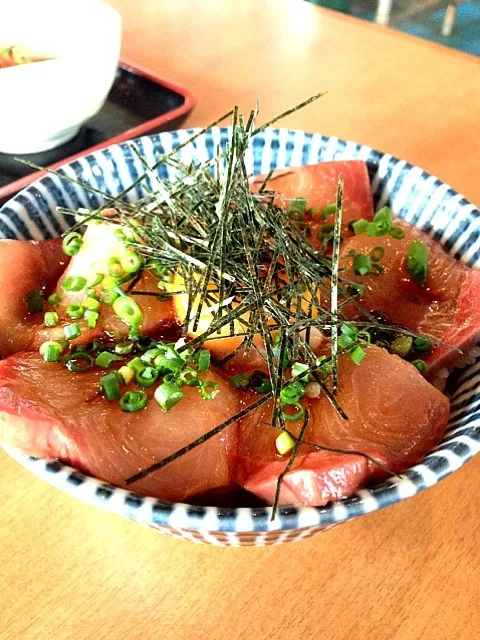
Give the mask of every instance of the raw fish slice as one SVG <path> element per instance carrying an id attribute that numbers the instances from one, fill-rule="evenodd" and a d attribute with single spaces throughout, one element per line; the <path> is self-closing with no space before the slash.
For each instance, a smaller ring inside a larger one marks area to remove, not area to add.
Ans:
<path id="1" fill-rule="evenodd" d="M 341 267 L 345 269 L 343 278 L 365 284 L 366 291 L 359 303 L 368 311 L 379 311 L 386 315 L 391 323 L 402 326 L 414 332 L 430 336 L 463 350 L 468 351 L 480 338 L 480 272 L 468 268 L 446 253 L 440 244 L 423 232 L 404 222 L 395 221 L 405 232 L 404 240 L 396 240 L 389 236 L 369 237 L 364 233 L 350 239 L 342 248 Z M 426 287 L 422 288 L 412 279 L 406 268 L 406 258 L 410 244 L 415 240 L 420 240 L 429 248 L 428 271 Z M 353 271 L 353 258 L 348 256 L 349 251 L 354 250 L 359 253 L 368 254 L 376 247 L 382 247 L 385 253 L 380 263 L 385 271 L 380 275 L 356 276 Z M 429 365 L 432 376 L 441 367 L 449 365 L 459 354 L 449 349 L 436 347 L 425 359 Z M 355 309 L 344 308 L 344 312 L 356 315 Z"/>
<path id="2" fill-rule="evenodd" d="M 43 315 L 31 313 L 25 300 L 26 296 L 33 291 L 40 290 L 46 295 L 50 293 L 67 265 L 69 258 L 63 253 L 61 240 L 34 241 L 0 240 L 0 289 L 2 293 L 2 299 L 0 315 L 0 356 L 5 357 L 27 346 L 32 338 L 32 331 L 37 324 L 43 321 Z"/>
<path id="3" fill-rule="evenodd" d="M 125 486 L 125 479 L 191 442 L 239 411 L 237 394 L 213 369 L 204 374 L 205 378 L 218 383 L 221 390 L 213 400 L 203 400 L 195 387 L 183 387 L 185 397 L 168 412 L 164 412 L 152 398 L 145 409 L 136 413 L 122 413 L 117 401 L 109 402 L 99 395 L 98 383 L 105 370 L 93 370 L 80 374 L 72 374 L 62 365 L 55 363 L 44 363 L 39 355 L 34 353 L 21 353 L 0 362 L 0 441 L 29 455 L 40 457 L 56 457 L 94 476 L 119 486 Z M 235 444 L 235 424 L 222 433 L 169 465 L 132 485 L 131 490 L 168 500 L 179 501 L 199 493 L 228 487 L 230 483 L 228 460 L 230 451 Z"/>
<path id="4" fill-rule="evenodd" d="M 347 161 L 334 161 L 277 170 L 267 184 L 266 188 L 277 192 L 278 196 L 275 201 L 278 206 L 288 209 L 291 199 L 300 197 L 307 198 L 307 209 L 314 208 L 324 209 L 328 205 L 336 202 L 336 195 L 339 172 L 344 175 L 344 188 L 342 233 L 345 237 L 351 235 L 348 225 L 352 220 L 364 218 L 369 220 L 373 219 L 373 203 L 370 183 L 366 163 L 360 160 L 351 160 Z M 323 224 L 334 223 L 334 214 L 326 218 L 322 218 L 306 216 L 304 220 L 310 222 L 310 238 L 315 247 L 319 245 L 318 232 Z M 263 183 L 265 176 L 256 176 L 252 183 L 252 191 L 257 192 Z"/>
<path id="5" fill-rule="evenodd" d="M 400 472 L 417 461 L 439 442 L 445 430 L 449 412 L 448 399 L 425 380 L 414 366 L 378 347 L 370 346 L 361 364 L 356 366 L 348 355 L 341 356 L 339 363 L 339 389 L 337 401 L 350 419 L 342 420 L 325 395 L 303 402 L 310 412 L 310 422 L 304 441 L 336 449 L 361 451 L 375 458 L 394 472 Z M 348 495 L 384 473 L 375 465 L 360 456 L 319 451 L 307 445 L 303 445 L 291 471 L 285 477 L 280 502 L 294 502 L 311 506 L 324 504 Z M 288 461 L 288 455 L 280 457 L 274 444 L 279 430 L 266 425 L 271 418 L 271 406 L 246 417 L 239 426 L 237 455 L 234 463 L 233 476 L 240 485 L 271 503 L 274 497 L 276 480 Z M 287 423 L 289 429 L 298 435 L 301 423 Z"/>

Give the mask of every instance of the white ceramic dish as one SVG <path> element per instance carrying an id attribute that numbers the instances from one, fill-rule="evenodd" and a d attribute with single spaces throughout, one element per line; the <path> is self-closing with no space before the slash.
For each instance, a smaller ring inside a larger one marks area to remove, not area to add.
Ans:
<path id="1" fill-rule="evenodd" d="M 101 0 L 16 0 L 3 8 L 0 23 L 0 48 L 16 45 L 27 48 L 30 52 L 51 57 L 49 60 L 0 69 L 0 151 L 5 153 L 24 154 L 39 152 L 58 146 L 74 137 L 82 124 L 100 110 L 112 85 L 120 52 L 121 34 L 121 20 L 119 14 Z"/>

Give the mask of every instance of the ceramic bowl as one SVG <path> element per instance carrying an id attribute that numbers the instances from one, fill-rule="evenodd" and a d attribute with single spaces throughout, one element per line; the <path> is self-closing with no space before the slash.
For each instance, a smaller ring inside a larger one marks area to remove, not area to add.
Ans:
<path id="1" fill-rule="evenodd" d="M 121 19 L 116 11 L 101 0 L 17 0 L 9 3 L 0 20 L 0 48 L 16 45 L 38 55 L 53 58 L 47 60 L 0 69 L 0 151 L 5 153 L 28 154 L 53 148 L 73 138 L 78 132 L 81 125 L 100 110 L 112 85 L 120 51 L 121 33 Z"/>
<path id="2" fill-rule="evenodd" d="M 167 534 L 192 541 L 229 546 L 274 544 L 308 537 L 348 520 L 391 505 L 414 495 L 438 482 L 459 468 L 480 451 L 480 360 L 471 357 L 467 366 L 456 374 L 452 389 L 452 411 L 447 434 L 437 448 L 398 478 L 392 478 L 341 501 L 316 508 L 282 506 L 271 521 L 271 508 L 217 508 L 168 503 L 114 487 L 54 460 L 33 459 L 12 451 L 8 451 L 20 464 L 40 478 L 82 500 Z M 271 169 L 335 159 L 363 159 L 368 165 L 376 209 L 388 203 L 398 216 L 426 231 L 458 259 L 473 267 L 480 267 L 480 211 L 450 187 L 421 169 L 365 146 L 331 137 L 283 129 L 269 129 L 255 137 L 247 161 L 247 168 L 255 174 L 266 173 Z M 55 206 L 94 209 L 103 202 L 97 193 L 49 174 L 16 196 L 0 210 L 0 236 L 8 238 L 53 238 L 68 228 L 68 220 L 55 210 Z M 167 152 L 189 138 L 196 130 L 187 130 L 145 137 L 95 152 L 64 167 L 60 172 L 63 176 L 78 179 L 102 192 L 117 194 L 143 174 L 143 167 L 129 144 L 134 144 L 151 165 L 157 155 Z M 178 153 L 186 164 L 195 156 L 201 160 L 210 158 L 219 144 L 224 149 L 229 137 L 229 128 L 215 128 Z M 129 201 L 142 196 L 151 185 L 149 177 L 128 194 Z M 162 178 L 168 175 L 167 167 L 161 166 L 157 172 Z"/>

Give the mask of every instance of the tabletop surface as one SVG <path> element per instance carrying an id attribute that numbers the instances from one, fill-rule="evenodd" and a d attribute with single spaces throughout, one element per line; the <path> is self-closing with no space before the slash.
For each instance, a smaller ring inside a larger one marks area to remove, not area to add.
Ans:
<path id="1" fill-rule="evenodd" d="M 236 639 L 262 640 L 287 639 L 471 640 L 479 638 L 478 565 L 480 558 L 479 496 L 480 456 L 440 484 L 406 502 L 359 519 L 314 538 L 276 547 L 235 549 L 207 547 L 164 537 L 119 517 L 85 505 L 35 479 L 2 453 L 0 457 L 0 638 L 69 640 Z M 329 91 L 320 101 L 285 120 L 284 126 L 334 135 L 367 144 L 420 165 L 445 180 L 478 205 L 480 201 L 480 144 L 480 65 L 478 59 L 295 0 L 109 0 L 122 14 L 124 25 L 123 55 L 191 88 L 199 102 L 187 122 L 189 126 L 205 125 L 236 103 L 246 112 L 260 96 L 261 116 L 266 120 L 319 90 Z"/>

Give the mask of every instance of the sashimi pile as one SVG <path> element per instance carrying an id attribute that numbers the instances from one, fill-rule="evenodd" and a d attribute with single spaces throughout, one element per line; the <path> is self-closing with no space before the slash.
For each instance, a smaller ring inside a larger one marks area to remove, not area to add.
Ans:
<path id="1" fill-rule="evenodd" d="M 184 166 L 171 154 L 161 160 L 175 170 L 175 179 L 155 181 L 145 197 L 134 204 L 110 197 L 100 210 L 72 212 L 72 230 L 54 241 L 0 241 L 0 443 L 35 457 L 56 458 L 106 482 L 164 500 L 233 506 L 263 504 L 326 505 L 409 467 L 434 448 L 444 436 L 449 414 L 449 401 L 443 390 L 452 365 L 476 346 L 480 331 L 480 274 L 459 263 L 425 233 L 396 218 L 387 206 L 374 213 L 368 172 L 363 160 L 335 161 L 286 169 L 252 178 L 245 167 L 245 152 L 257 130 L 236 120 L 231 146 L 213 162 Z"/>

